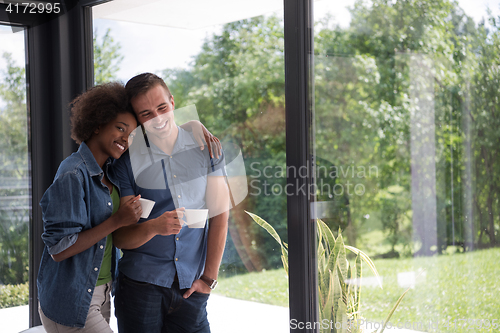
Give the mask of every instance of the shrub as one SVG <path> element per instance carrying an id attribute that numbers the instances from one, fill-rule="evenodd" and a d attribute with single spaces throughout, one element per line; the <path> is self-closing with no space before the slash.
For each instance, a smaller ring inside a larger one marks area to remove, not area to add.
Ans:
<path id="1" fill-rule="evenodd" d="M 0 285 L 0 308 L 5 308 L 23 305 L 28 305 L 29 299 L 29 285 L 27 281 L 26 283 L 14 285 Z"/>

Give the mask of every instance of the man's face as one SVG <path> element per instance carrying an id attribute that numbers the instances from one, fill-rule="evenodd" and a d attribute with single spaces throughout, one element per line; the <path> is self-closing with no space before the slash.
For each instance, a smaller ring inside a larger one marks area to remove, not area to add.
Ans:
<path id="1" fill-rule="evenodd" d="M 173 109 L 175 105 L 173 96 L 169 97 L 167 91 L 160 85 L 156 85 L 145 93 L 137 96 L 131 100 L 131 104 L 136 114 L 139 121 L 144 127 L 148 133 L 148 135 L 152 135 L 160 139 L 166 139 L 171 135 L 175 126 Z"/>

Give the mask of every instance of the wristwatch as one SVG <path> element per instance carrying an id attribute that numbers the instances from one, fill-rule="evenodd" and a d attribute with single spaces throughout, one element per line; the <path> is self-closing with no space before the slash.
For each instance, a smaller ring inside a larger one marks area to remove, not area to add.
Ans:
<path id="1" fill-rule="evenodd" d="M 216 279 L 214 279 L 210 278 L 205 275 L 202 275 L 200 278 L 203 282 L 207 284 L 211 290 L 214 290 L 216 287 L 218 283 Z"/>

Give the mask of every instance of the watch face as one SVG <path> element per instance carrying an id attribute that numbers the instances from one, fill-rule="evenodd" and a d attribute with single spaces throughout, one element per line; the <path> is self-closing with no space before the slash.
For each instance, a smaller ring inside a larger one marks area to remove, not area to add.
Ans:
<path id="1" fill-rule="evenodd" d="M 213 280 L 212 285 L 209 287 L 213 290 L 214 290 L 218 284 L 217 280 Z"/>

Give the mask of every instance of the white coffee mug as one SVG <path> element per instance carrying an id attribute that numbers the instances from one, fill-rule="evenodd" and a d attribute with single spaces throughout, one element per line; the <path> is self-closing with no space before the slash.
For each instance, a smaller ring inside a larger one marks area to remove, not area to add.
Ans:
<path id="1" fill-rule="evenodd" d="M 189 228 L 204 228 L 206 223 L 206 221 L 208 214 L 208 209 L 185 209 L 185 210 L 184 214 L 186 223 Z"/>
<path id="2" fill-rule="evenodd" d="M 142 212 L 141 218 L 148 218 L 155 204 L 155 202 L 151 200 L 142 198 L 139 198 L 140 204 L 141 202 Z"/>

